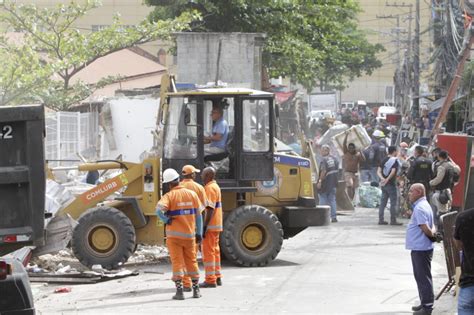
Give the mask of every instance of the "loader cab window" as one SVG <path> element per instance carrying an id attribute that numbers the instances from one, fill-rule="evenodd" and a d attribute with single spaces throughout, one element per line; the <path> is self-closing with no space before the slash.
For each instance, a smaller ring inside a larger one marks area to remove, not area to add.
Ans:
<path id="1" fill-rule="evenodd" d="M 197 157 L 197 102 L 195 99 L 184 97 L 172 97 L 170 101 L 168 114 L 165 122 L 164 157 L 167 159 L 193 159 Z"/>
<path id="2" fill-rule="evenodd" d="M 234 98 L 223 98 L 225 99 L 206 100 L 205 99 L 203 103 L 204 107 L 204 128 L 205 134 L 209 134 L 211 132 L 213 123 L 212 116 L 212 112 L 213 108 L 221 106 L 223 109 L 223 118 L 227 123 L 229 127 L 229 130 L 232 130 L 235 124 L 234 121 Z"/>
<path id="3" fill-rule="evenodd" d="M 269 135 L 270 121 L 270 113 L 268 100 L 243 100 L 243 150 L 246 152 L 266 152 L 270 150 L 270 139 Z"/>
<path id="4" fill-rule="evenodd" d="M 218 97 L 203 100 L 204 118 L 204 161 L 206 165 L 214 167 L 219 174 L 228 174 L 222 177 L 228 178 L 232 178 L 232 167 L 234 150 L 233 149 L 234 125 L 234 97 Z"/>

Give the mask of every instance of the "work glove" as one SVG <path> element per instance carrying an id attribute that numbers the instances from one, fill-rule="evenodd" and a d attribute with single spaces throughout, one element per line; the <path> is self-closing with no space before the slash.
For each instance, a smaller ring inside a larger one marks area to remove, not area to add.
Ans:
<path id="1" fill-rule="evenodd" d="M 443 234 L 439 232 L 435 232 L 433 237 L 429 237 L 429 239 L 433 242 L 441 243 L 439 242 L 443 241 Z"/>
<path id="2" fill-rule="evenodd" d="M 202 242 L 202 236 L 198 234 L 197 234 L 195 238 L 196 239 L 196 243 L 199 244 Z"/>

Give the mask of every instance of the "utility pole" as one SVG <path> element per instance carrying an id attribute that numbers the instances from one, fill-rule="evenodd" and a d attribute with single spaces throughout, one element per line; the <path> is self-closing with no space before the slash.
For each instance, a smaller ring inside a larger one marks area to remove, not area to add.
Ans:
<path id="1" fill-rule="evenodd" d="M 401 88 L 401 97 L 402 101 L 400 106 L 402 115 L 409 109 L 409 100 L 413 98 L 412 83 L 412 64 L 413 66 L 412 60 L 411 47 L 412 43 L 411 34 L 411 28 L 412 30 L 411 22 L 413 18 L 412 13 L 413 4 L 406 4 L 403 2 L 400 4 L 396 2 L 390 3 L 387 0 L 386 5 L 387 7 L 404 8 L 409 8 L 409 13 L 408 17 L 409 21 L 408 28 L 408 33 L 407 48 L 405 54 L 405 58 L 404 65 L 405 75 L 402 80 L 398 80 L 403 82 L 403 86 Z"/>
<path id="2" fill-rule="evenodd" d="M 416 5 L 415 9 L 416 13 L 415 22 L 415 29 L 414 52 L 414 60 L 413 69 L 414 73 L 413 80 L 413 95 L 412 118 L 418 118 L 419 116 L 420 87 L 420 0 L 416 0 Z"/>
<path id="3" fill-rule="evenodd" d="M 405 61 L 406 63 L 406 80 L 405 82 L 409 84 L 405 86 L 405 92 L 407 96 L 404 99 L 404 104 L 402 113 L 405 114 L 407 110 L 408 108 L 409 110 L 409 103 L 410 99 L 408 96 L 412 95 L 411 94 L 411 85 L 410 87 L 411 79 L 411 71 L 412 67 L 411 60 L 412 35 L 411 29 L 412 31 L 412 22 L 413 18 L 412 13 L 412 5 L 410 5 L 409 8 L 409 17 L 408 15 L 409 22 L 408 27 L 407 48 Z"/>

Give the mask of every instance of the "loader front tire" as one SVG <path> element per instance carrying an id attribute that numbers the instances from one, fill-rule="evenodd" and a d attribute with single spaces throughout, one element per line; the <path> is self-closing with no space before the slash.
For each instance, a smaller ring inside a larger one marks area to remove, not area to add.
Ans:
<path id="1" fill-rule="evenodd" d="M 224 227 L 220 243 L 221 250 L 227 259 L 238 265 L 249 267 L 264 266 L 275 259 L 281 249 L 283 241 L 283 231 L 282 226 L 276 215 L 266 208 L 256 205 L 246 205 L 238 208 L 232 211 L 225 220 Z"/>
<path id="2" fill-rule="evenodd" d="M 73 252 L 78 260 L 84 265 L 90 268 L 93 265 L 99 264 L 105 269 L 116 269 L 122 263 L 126 262 L 133 252 L 136 238 L 134 226 L 128 217 L 122 212 L 114 208 L 106 207 L 92 208 L 82 214 L 78 221 L 78 225 L 74 229 L 71 243 Z"/>

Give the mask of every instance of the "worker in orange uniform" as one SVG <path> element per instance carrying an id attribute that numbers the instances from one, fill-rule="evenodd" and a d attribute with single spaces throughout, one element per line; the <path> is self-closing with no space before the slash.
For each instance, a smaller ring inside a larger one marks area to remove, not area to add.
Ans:
<path id="1" fill-rule="evenodd" d="M 198 196 L 203 206 L 206 207 L 208 206 L 208 203 L 204 187 L 200 184 L 195 181 L 196 175 L 198 173 L 200 173 L 200 170 L 191 165 L 185 165 L 182 169 L 182 176 L 181 185 L 188 189 L 189 189 L 195 192 Z"/>
<path id="2" fill-rule="evenodd" d="M 191 165 L 185 165 L 182 169 L 182 179 L 180 184 L 184 187 L 193 191 L 197 194 L 201 202 L 204 207 L 208 207 L 208 203 L 204 187 L 195 181 L 196 175 L 200 170 Z M 192 283 L 190 275 L 185 275 L 183 279 L 184 292 L 191 292 Z"/>
<path id="3" fill-rule="evenodd" d="M 203 239 L 202 246 L 203 262 L 205 269 L 205 281 L 200 284 L 200 288 L 213 288 L 222 285 L 219 240 L 219 236 L 223 229 L 221 190 L 215 180 L 216 169 L 207 166 L 202 173 L 202 178 L 210 207 L 206 208 Z"/>
<path id="4" fill-rule="evenodd" d="M 176 283 L 176 293 L 172 298 L 178 300 L 184 300 L 183 279 L 184 275 L 189 274 L 192 280 L 193 297 L 197 298 L 201 297 L 199 286 L 199 271 L 197 262 L 196 247 L 196 243 L 200 243 L 202 239 L 202 218 L 200 214 L 204 209 L 196 193 L 179 185 L 179 174 L 173 169 L 166 169 L 163 173 L 163 184 L 169 185 L 169 192 L 162 196 L 157 205 L 156 213 L 166 225 L 166 242 L 170 255 L 173 272 L 172 280 Z"/>

